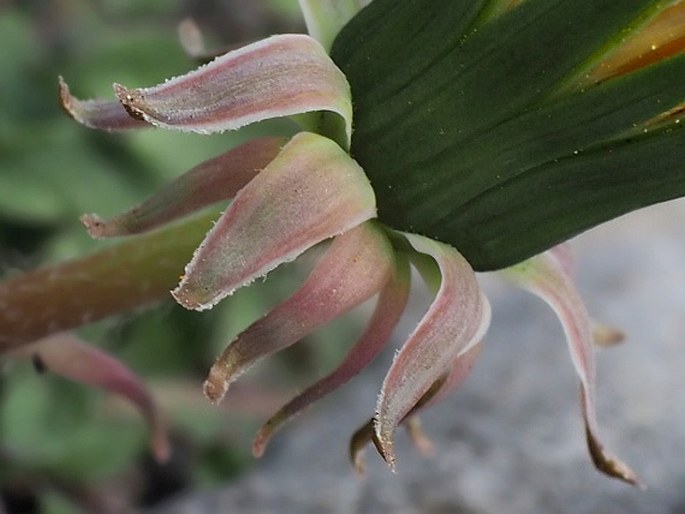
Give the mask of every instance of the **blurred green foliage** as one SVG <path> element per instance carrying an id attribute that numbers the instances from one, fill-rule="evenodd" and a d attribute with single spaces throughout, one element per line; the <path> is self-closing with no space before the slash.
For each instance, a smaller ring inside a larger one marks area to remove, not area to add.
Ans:
<path id="1" fill-rule="evenodd" d="M 255 39 L 269 33 L 302 30 L 296 0 L 250 1 L 23 0 L 0 5 L 0 140 L 0 279 L 39 265 L 79 256 L 102 244 L 91 241 L 77 219 L 84 212 L 112 215 L 138 202 L 166 180 L 260 132 L 289 131 L 290 126 L 272 123 L 212 137 L 151 130 L 130 134 L 103 134 L 80 126 L 62 112 L 57 99 L 57 76 L 63 75 L 78 97 L 109 96 L 114 81 L 130 86 L 151 85 L 194 68 L 196 64 L 184 55 L 176 38 L 176 24 L 189 14 L 196 17 L 214 43 L 230 43 L 228 33 L 239 39 Z M 139 316 L 131 315 L 90 326 L 81 332 L 86 339 L 105 347 L 146 379 L 166 410 L 175 440 L 175 456 L 166 468 L 150 464 L 144 422 L 129 406 L 48 374 L 42 376 L 25 363 L 0 362 L 0 488 L 10 512 L 68 513 L 89 510 L 120 512 L 105 501 L 114 492 L 127 508 L 139 502 L 150 503 L 180 488 L 211 484 L 239 473 L 249 462 L 249 439 L 259 420 L 288 397 L 288 391 L 262 393 L 246 382 L 247 401 L 238 401 L 232 410 L 216 409 L 200 399 L 200 385 L 210 363 L 232 336 L 293 290 L 306 274 L 306 267 L 290 265 L 273 273 L 268 282 L 240 292 L 208 314 L 187 313 L 170 301 Z M 296 376 L 302 368 L 314 368 L 318 374 L 331 365 L 350 335 L 340 321 L 325 330 L 317 339 L 326 339 L 326 345 L 303 345 L 258 371 L 265 387 Z"/>

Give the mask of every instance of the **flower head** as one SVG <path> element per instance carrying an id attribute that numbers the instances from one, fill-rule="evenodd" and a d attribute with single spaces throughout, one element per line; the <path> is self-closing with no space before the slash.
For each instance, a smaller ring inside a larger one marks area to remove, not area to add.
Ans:
<path id="1" fill-rule="evenodd" d="M 383 383 L 373 419 L 352 438 L 352 454 L 359 467 L 362 447 L 372 440 L 385 460 L 394 467 L 393 433 L 402 422 L 415 430 L 415 414 L 458 386 L 468 376 L 490 321 L 490 309 L 473 271 L 497 270 L 553 307 L 563 326 L 581 386 L 581 405 L 591 457 L 601 472 L 637 484 L 633 471 L 603 448 L 595 421 L 594 395 L 593 326 L 574 285 L 568 247 L 559 244 L 581 231 L 630 210 L 684 194 L 682 133 L 678 129 L 683 102 L 685 2 L 545 0 L 435 3 L 376 0 L 357 15 L 366 2 L 351 0 L 300 1 L 311 35 L 277 35 L 220 56 L 188 74 L 145 89 L 114 85 L 116 100 L 78 100 L 60 79 L 62 105 L 72 117 L 90 128 L 124 130 L 154 127 L 204 133 L 232 130 L 267 118 L 290 117 L 300 126 L 291 138 L 265 137 L 248 142 L 194 168 L 134 208 L 109 220 L 90 214 L 81 218 L 92 236 L 99 238 L 135 235 L 148 266 L 158 270 L 159 255 L 178 255 L 171 268 L 187 258 L 187 246 L 197 244 L 197 218 L 159 232 L 153 230 L 221 200 L 233 200 L 196 248 L 172 294 L 185 308 L 203 310 L 315 245 L 329 240 L 329 246 L 301 288 L 230 342 L 211 369 L 203 390 L 210 401 L 221 402 L 232 382 L 259 360 L 296 342 L 319 327 L 377 294 L 377 304 L 368 326 L 340 365 L 287 403 L 264 424 L 254 443 L 257 456 L 284 422 L 358 373 L 385 347 L 407 304 L 410 266 L 416 268 L 435 293 L 431 305 L 395 357 Z M 39 334 L 70 328 L 86 320 L 70 314 L 27 324 L 21 297 L 15 297 L 21 277 L 0 289 L 4 346 L 13 348 Z M 93 318 L 156 297 L 169 287 L 168 274 L 124 300 L 93 308 Z M 66 280 L 75 282 L 77 273 L 123 257 L 109 253 L 79 263 Z M 133 275 L 123 289 L 140 282 L 141 276 Z"/>

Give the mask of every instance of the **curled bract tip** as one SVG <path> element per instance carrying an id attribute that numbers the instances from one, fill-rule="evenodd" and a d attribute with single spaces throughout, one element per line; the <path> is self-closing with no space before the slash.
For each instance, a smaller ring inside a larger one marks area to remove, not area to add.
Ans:
<path id="1" fill-rule="evenodd" d="M 390 431 L 386 424 L 380 422 L 377 417 L 374 417 L 373 422 L 374 432 L 372 440 L 377 451 L 393 473 L 396 473 L 396 458 L 394 446 L 394 426 Z"/>
<path id="2" fill-rule="evenodd" d="M 269 424 L 267 421 L 261 428 L 254 438 L 252 445 L 252 455 L 256 458 L 261 458 L 264 454 L 270 438 L 270 435 L 272 431 L 269 426 Z"/>
<path id="3" fill-rule="evenodd" d="M 627 464 L 607 453 L 604 449 L 601 443 L 590 426 L 586 422 L 585 430 L 588 447 L 593 463 L 598 470 L 609 476 L 620 480 L 641 489 L 646 489 L 645 485 L 641 482 L 636 474 Z"/>
<path id="4" fill-rule="evenodd" d="M 554 311 L 563 327 L 572 361 L 581 384 L 581 407 L 584 420 L 588 445 L 593 462 L 598 470 L 612 477 L 638 487 L 640 483 L 635 474 L 626 464 L 606 451 L 600 437 L 596 418 L 595 389 L 596 384 L 594 348 L 592 323 L 581 297 L 575 287 L 566 265 L 556 251 L 547 251 L 504 272 L 522 287 L 543 299 Z"/>
<path id="5" fill-rule="evenodd" d="M 74 105 L 77 101 L 71 94 L 70 88 L 61 74 L 58 78 L 58 83 L 60 102 L 62 107 L 67 114 L 76 120 Z"/>
<path id="6" fill-rule="evenodd" d="M 422 456 L 427 457 L 433 457 L 436 453 L 435 445 L 424 431 L 419 416 L 413 415 L 406 420 L 405 425 L 410 438 L 415 447 L 418 449 Z"/>
<path id="7" fill-rule="evenodd" d="M 369 443 L 373 443 L 376 450 L 381 457 L 385 459 L 382 452 L 380 442 L 374 429 L 374 420 L 372 417 L 354 433 L 350 439 L 349 450 L 349 456 L 355 470 L 360 477 L 365 474 L 365 448 Z M 394 467 L 390 468 L 394 473 Z"/>
<path id="8" fill-rule="evenodd" d="M 624 332 L 618 328 L 600 323 L 593 320 L 592 323 L 592 339 L 595 344 L 600 347 L 610 347 L 621 343 L 625 340 L 626 336 Z"/>
<path id="9" fill-rule="evenodd" d="M 203 395 L 214 404 L 218 404 L 222 402 L 226 395 L 229 387 L 228 381 L 222 376 L 218 376 L 219 374 L 214 370 L 213 370 L 203 384 Z"/>
<path id="10" fill-rule="evenodd" d="M 97 239 L 105 238 L 112 235 L 115 235 L 116 232 L 110 229 L 108 223 L 103 218 L 96 214 L 85 214 L 80 217 L 80 220 L 92 238 Z"/>
<path id="11" fill-rule="evenodd" d="M 151 126 L 138 118 L 132 117 L 118 101 L 111 101 L 100 99 L 80 100 L 72 95 L 69 86 L 61 75 L 58 79 L 59 87 L 59 95 L 62 108 L 74 120 L 90 128 L 112 131 L 144 128 Z"/>
<path id="12" fill-rule="evenodd" d="M 350 439 L 349 446 L 349 456 L 355 470 L 359 476 L 363 476 L 365 473 L 365 461 L 364 454 L 366 446 L 372 439 L 374 435 L 373 424 L 373 419 L 371 419 L 357 430 L 356 430 Z"/>
<path id="13" fill-rule="evenodd" d="M 214 304 L 209 304 L 204 302 L 205 295 L 202 294 L 203 288 L 202 286 L 197 286 L 193 289 L 182 288 L 178 287 L 171 291 L 170 293 L 177 303 L 189 310 L 203 311 L 212 308 Z M 186 275 L 181 275 L 181 282 L 186 281 Z"/>
<path id="14" fill-rule="evenodd" d="M 490 320 L 490 306 L 479 287 L 474 272 L 466 260 L 452 247 L 415 234 L 404 234 L 409 243 L 418 253 L 428 255 L 437 265 L 440 278 L 439 288 L 431 305 L 412 334 L 397 354 L 385 378 L 377 404 L 374 425 L 379 451 L 390 467 L 394 468 L 395 458 L 393 446 L 394 431 L 402 420 L 431 393 L 436 383 L 441 384 L 460 360 L 478 345 L 487 330 Z"/>

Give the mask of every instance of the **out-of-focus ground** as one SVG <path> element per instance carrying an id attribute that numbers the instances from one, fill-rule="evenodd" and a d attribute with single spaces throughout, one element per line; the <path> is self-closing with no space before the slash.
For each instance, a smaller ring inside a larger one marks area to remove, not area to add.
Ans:
<path id="1" fill-rule="evenodd" d="M 500 513 L 648 514 L 685 512 L 685 411 L 682 398 L 685 391 L 685 235 L 683 231 L 685 201 L 661 205 L 607 224 L 575 239 L 579 286 L 594 317 L 622 328 L 628 336 L 622 345 L 598 351 L 598 400 L 601 429 L 608 447 L 633 466 L 648 488 L 644 491 L 629 487 L 595 472 L 586 451 L 578 402 L 578 388 L 559 325 L 549 309 L 540 301 L 488 275 L 482 278 L 493 306 L 493 321 L 485 348 L 471 378 L 460 391 L 424 415 L 424 427 L 436 444 L 437 456 L 429 460 L 418 455 L 402 431 L 398 436 L 398 474 L 391 474 L 372 451 L 367 452 L 367 477 L 359 480 L 347 462 L 347 436 L 372 413 L 375 399 L 389 356 L 321 406 L 304 415 L 275 439 L 266 456 L 248 475 L 224 488 L 195 493 L 163 505 L 149 514 L 199 514 L 225 512 L 296 514 L 335 514 L 393 512 L 397 514 Z M 411 326 L 406 322 L 399 332 L 404 334 Z"/>

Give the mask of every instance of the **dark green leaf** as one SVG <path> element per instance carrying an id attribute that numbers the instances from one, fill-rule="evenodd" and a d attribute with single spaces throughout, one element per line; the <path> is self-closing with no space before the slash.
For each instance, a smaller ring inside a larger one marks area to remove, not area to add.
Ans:
<path id="1" fill-rule="evenodd" d="M 640 0 L 528 0 L 500 16 L 487 16 L 494 3 L 475 0 L 455 2 L 376 0 L 345 27 L 334 44 L 332 56 L 351 82 L 355 111 L 355 129 L 351 151 L 367 173 L 377 194 L 380 219 L 393 228 L 424 234 L 456 246 L 478 271 L 505 267 L 538 253 L 592 226 L 632 210 L 685 194 L 685 165 L 681 154 L 685 133 L 679 130 L 660 130 L 635 138 L 646 122 L 685 100 L 685 58 L 680 55 L 634 73 L 580 90 L 574 87 L 585 70 L 671 2 Z"/>

